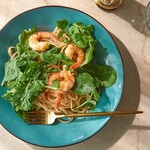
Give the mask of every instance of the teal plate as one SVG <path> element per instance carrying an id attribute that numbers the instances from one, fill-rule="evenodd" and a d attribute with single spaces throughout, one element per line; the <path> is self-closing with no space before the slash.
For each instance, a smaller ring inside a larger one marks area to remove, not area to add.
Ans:
<path id="1" fill-rule="evenodd" d="M 121 99 L 123 89 L 124 77 L 124 72 L 123 63 L 121 58 L 120 53 L 114 41 L 109 33 L 103 25 L 87 14 L 81 11 L 71 8 L 59 6 L 48 6 L 46 7 L 42 7 L 30 10 L 21 14 L 14 18 L 6 24 L 0 32 L 0 82 L 2 82 L 4 74 L 4 66 L 5 62 L 9 59 L 7 51 L 8 47 L 14 45 L 18 42 L 18 36 L 23 29 L 28 29 L 37 26 L 39 29 L 52 31 L 56 25 L 56 21 L 60 19 L 66 19 L 70 21 L 70 23 L 77 22 L 81 22 L 86 25 L 93 24 L 95 28 L 94 35 L 98 41 L 95 48 L 94 57 L 95 62 L 101 64 L 105 64 L 113 66 L 117 72 L 117 81 L 113 86 L 102 91 L 101 98 L 97 105 L 96 109 L 93 111 L 115 111 Z M 0 122 L 5 129 L 12 134 L 18 138 L 26 142 L 40 146 L 47 147 L 57 147 L 66 146 L 78 143 L 83 141 L 89 138 L 95 134 L 103 128 L 105 124 L 109 121 L 111 117 L 84 117 L 75 119 L 73 122 L 66 124 L 60 123 L 56 123 L 52 125 L 29 125 L 23 122 L 21 118 L 17 116 L 15 112 L 9 103 L 1 98 L 0 99 Z M 0 91 L 1 97 L 6 91 L 5 87 L 0 87 Z"/>

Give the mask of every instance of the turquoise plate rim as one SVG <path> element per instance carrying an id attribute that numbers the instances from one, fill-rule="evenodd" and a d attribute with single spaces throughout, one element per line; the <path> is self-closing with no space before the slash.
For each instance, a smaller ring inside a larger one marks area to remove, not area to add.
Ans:
<path id="1" fill-rule="evenodd" d="M 86 15 L 95 21 L 101 26 L 103 27 L 101 28 L 104 28 L 111 38 L 115 45 L 117 49 L 121 59 L 123 74 L 122 73 L 123 78 L 122 85 L 122 92 L 120 98 L 120 99 L 117 106 L 114 110 L 118 110 L 117 109 L 121 101 L 124 90 L 124 84 L 125 78 L 124 65 L 123 58 L 119 48 L 118 47 L 117 43 L 116 42 L 111 34 L 106 28 L 104 25 L 103 25 L 97 20 L 92 16 L 87 13 L 86 13 L 83 11 L 76 8 L 66 6 L 54 5 L 51 5 L 47 6 L 42 6 L 31 9 L 30 9 L 19 14 L 14 17 L 10 20 L 1 28 L 0 32 L 10 23 L 18 17 L 28 12 L 39 9 L 43 8 L 52 7 L 64 8 L 74 10 L 78 12 L 82 13 Z M 103 129 L 106 125 L 112 118 L 113 117 L 109 117 L 108 119 L 107 117 L 107 122 L 96 132 L 89 137 L 86 137 L 88 138 L 82 140 L 75 143 L 70 144 L 66 144 L 58 146 L 46 146 L 33 143 L 23 139 L 24 138 L 19 137 L 6 128 L 2 123 L 0 123 L 3 127 L 5 129 L 11 134 L 15 137 L 25 142 L 36 146 L 48 148 L 54 148 L 65 147 L 73 145 L 84 142 L 85 141 L 89 139 L 95 135 Z"/>

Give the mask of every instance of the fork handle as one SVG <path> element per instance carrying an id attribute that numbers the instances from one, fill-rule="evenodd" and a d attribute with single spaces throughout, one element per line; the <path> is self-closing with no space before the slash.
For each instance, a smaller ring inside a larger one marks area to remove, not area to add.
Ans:
<path id="1" fill-rule="evenodd" d="M 127 112 L 121 111 L 117 111 L 113 112 L 93 112 L 89 113 L 77 114 L 69 114 L 61 116 L 63 117 L 85 117 L 88 116 L 86 117 L 91 116 L 119 116 L 130 115 L 143 113 L 143 111 L 131 111 Z"/>

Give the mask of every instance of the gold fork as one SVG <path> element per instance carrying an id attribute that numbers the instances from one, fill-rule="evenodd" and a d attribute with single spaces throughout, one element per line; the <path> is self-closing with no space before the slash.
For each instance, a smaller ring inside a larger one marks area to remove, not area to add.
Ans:
<path id="1" fill-rule="evenodd" d="M 57 118 L 72 117 L 82 117 L 99 116 L 121 116 L 137 114 L 143 113 L 143 111 L 131 111 L 127 112 L 123 111 L 107 112 L 93 112 L 78 114 L 65 114 L 67 115 L 61 114 L 62 115 L 57 115 L 53 112 L 48 112 L 43 110 L 40 110 L 36 111 L 30 111 L 24 112 L 23 117 L 24 115 L 24 121 L 30 124 L 49 124 L 49 125 L 54 123 Z"/>

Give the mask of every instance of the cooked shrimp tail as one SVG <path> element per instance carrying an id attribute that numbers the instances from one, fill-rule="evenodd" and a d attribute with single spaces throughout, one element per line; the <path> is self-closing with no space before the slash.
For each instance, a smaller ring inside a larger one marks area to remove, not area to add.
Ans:
<path id="1" fill-rule="evenodd" d="M 53 33 L 45 31 L 40 31 L 42 32 L 36 32 L 32 34 L 29 38 L 29 45 L 32 49 L 36 51 L 43 52 L 47 50 L 49 48 L 50 44 L 55 45 L 57 48 L 58 43 L 59 43 L 63 44 L 62 43 L 58 36 Z"/>
<path id="2" fill-rule="evenodd" d="M 54 80 L 60 80 L 60 89 L 64 91 L 68 91 L 74 86 L 75 82 L 75 80 L 74 73 L 72 73 L 69 71 L 62 71 L 54 73 L 50 76 L 49 75 L 49 80 L 48 85 L 51 86 Z"/>
<path id="3" fill-rule="evenodd" d="M 56 100 L 55 106 L 58 110 L 60 105 L 60 104 L 63 97 L 63 94 L 61 93 L 57 93 L 57 91 L 55 91 L 56 97 L 57 97 Z"/>
<path id="4" fill-rule="evenodd" d="M 77 61 L 69 68 L 74 69 L 75 69 L 81 66 L 81 65 L 84 61 L 85 57 L 83 49 L 82 49 L 78 47 L 74 44 L 69 44 L 65 50 L 65 53 L 68 58 L 72 60 L 73 59 L 75 59 Z"/>

